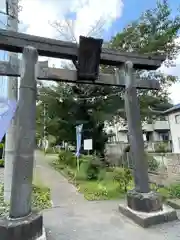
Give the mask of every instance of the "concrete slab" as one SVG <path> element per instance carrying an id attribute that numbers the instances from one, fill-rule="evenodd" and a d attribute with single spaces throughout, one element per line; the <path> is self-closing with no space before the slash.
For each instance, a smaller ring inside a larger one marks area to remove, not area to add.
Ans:
<path id="1" fill-rule="evenodd" d="M 132 220 L 137 224 L 144 228 L 147 228 L 153 225 L 159 224 L 176 220 L 178 219 L 176 211 L 171 207 L 166 205 L 163 205 L 163 210 L 161 211 L 154 212 L 148 213 L 135 211 L 131 209 L 127 206 L 126 202 L 119 204 L 119 211 L 124 215 Z"/>
<path id="2" fill-rule="evenodd" d="M 42 235 L 43 225 L 43 219 L 41 214 L 36 212 L 32 212 L 29 216 L 19 219 L 10 219 L 6 216 L 0 218 L 0 232 L 1 240 L 11 240 L 9 239 L 18 240 L 24 240 L 35 239 Z"/>
<path id="3" fill-rule="evenodd" d="M 43 232 L 41 236 L 36 239 L 37 240 L 46 240 L 47 239 L 45 229 L 43 226 Z"/>
<path id="4" fill-rule="evenodd" d="M 175 209 L 180 209 L 180 199 L 168 199 L 167 201 L 166 199 L 166 204 L 170 206 Z"/>

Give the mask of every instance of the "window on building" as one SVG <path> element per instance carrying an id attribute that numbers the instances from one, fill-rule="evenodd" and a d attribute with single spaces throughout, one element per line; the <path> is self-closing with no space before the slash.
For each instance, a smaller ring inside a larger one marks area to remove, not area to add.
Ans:
<path id="1" fill-rule="evenodd" d="M 160 137 L 162 140 L 163 141 L 169 141 L 169 133 L 160 133 Z"/>
<path id="2" fill-rule="evenodd" d="M 175 122 L 178 124 L 180 124 L 180 114 L 179 114 L 175 116 Z"/>

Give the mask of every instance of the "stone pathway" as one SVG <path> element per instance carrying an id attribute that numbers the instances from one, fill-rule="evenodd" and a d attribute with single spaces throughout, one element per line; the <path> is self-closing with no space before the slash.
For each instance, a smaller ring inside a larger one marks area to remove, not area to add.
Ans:
<path id="1" fill-rule="evenodd" d="M 51 188 L 52 192 L 53 208 L 48 210 L 44 211 L 44 224 L 47 231 L 48 240 L 96 240 L 100 239 L 107 240 L 130 240 L 134 239 L 143 240 L 150 240 L 154 239 L 163 240 L 178 240 L 180 237 L 180 221 L 177 221 L 156 226 L 148 229 L 144 229 L 136 225 L 131 221 L 123 216 L 118 211 L 118 201 L 110 201 L 90 202 L 85 200 L 81 194 L 77 193 L 75 187 L 68 183 L 66 179 L 48 165 L 47 161 L 51 161 L 53 157 L 46 157 L 41 153 L 36 153 L 36 169 L 42 181 Z"/>

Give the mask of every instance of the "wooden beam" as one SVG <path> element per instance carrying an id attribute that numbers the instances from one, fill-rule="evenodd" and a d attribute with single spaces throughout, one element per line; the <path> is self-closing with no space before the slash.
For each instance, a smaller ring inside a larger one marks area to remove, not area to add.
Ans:
<path id="1" fill-rule="evenodd" d="M 38 51 L 38 55 L 57 58 L 73 60 L 73 61 L 77 60 L 78 54 L 78 47 L 75 43 L 56 40 L 48 38 L 39 37 L 26 34 L 9 31 L 0 28 L 0 49 L 12 52 L 22 52 L 23 48 L 28 45 L 35 47 Z M 159 55 L 161 56 L 140 55 L 136 53 L 125 52 L 121 52 L 117 50 L 105 49 L 104 47 L 102 50 L 100 63 L 106 65 L 119 66 L 129 60 L 132 61 L 133 65 L 135 69 L 141 69 L 154 70 L 158 68 L 165 59 L 165 56 Z"/>
<path id="2" fill-rule="evenodd" d="M 38 79 L 41 80 L 57 81 L 58 82 L 62 81 L 63 82 L 67 82 L 83 84 L 88 84 L 107 85 L 125 87 L 125 83 L 124 78 L 120 79 L 120 83 L 119 80 L 115 75 L 109 74 L 100 74 L 98 79 L 94 82 L 82 81 L 81 82 L 77 81 L 77 74 L 75 70 L 71 70 L 54 68 L 48 68 L 45 62 L 40 63 L 40 65 L 38 75 Z M 3 76 L 13 76 L 20 77 L 20 68 L 14 68 L 7 62 L 0 62 L 0 75 Z M 139 89 L 151 89 L 158 90 L 160 87 L 159 82 L 155 80 L 140 80 L 136 82 L 136 87 Z"/>

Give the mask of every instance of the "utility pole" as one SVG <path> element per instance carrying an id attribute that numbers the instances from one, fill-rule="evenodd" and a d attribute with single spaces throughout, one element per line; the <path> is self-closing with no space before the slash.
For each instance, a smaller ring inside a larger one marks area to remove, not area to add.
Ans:
<path id="1" fill-rule="evenodd" d="M 15 128 L 15 118 L 13 118 L 11 122 L 11 124 L 6 134 L 5 149 L 5 162 L 4 183 L 4 200 L 7 202 L 11 201 L 10 200 L 11 193 L 12 175 L 13 170 L 14 152 L 15 138 L 14 134 Z M 6 0 L 7 21 L 7 29 L 13 31 L 17 32 L 18 30 L 18 0 Z M 18 78 L 16 77 L 9 77 L 7 82 L 8 86 L 7 85 L 8 93 L 8 99 L 15 100 L 17 100 L 18 96 Z M 18 54 L 9 52 L 9 62 L 13 65 L 17 65 L 18 58 Z"/>

